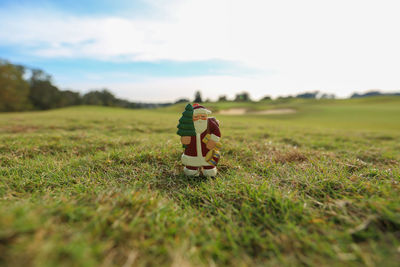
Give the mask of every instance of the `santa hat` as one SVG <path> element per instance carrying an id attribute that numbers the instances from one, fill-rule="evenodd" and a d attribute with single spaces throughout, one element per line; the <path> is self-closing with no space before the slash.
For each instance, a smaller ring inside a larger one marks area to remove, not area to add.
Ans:
<path id="1" fill-rule="evenodd" d="M 193 106 L 193 114 L 211 114 L 211 111 L 207 109 L 203 106 L 197 103 L 194 103 Z"/>

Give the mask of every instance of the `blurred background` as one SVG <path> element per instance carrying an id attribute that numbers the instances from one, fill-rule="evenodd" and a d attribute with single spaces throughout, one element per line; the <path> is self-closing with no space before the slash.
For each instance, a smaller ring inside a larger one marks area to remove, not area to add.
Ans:
<path id="1" fill-rule="evenodd" d="M 328 2 L 313 0 L 302 1 L 288 0 L 280 1 L 202 0 L 138 0 L 134 1 L 88 0 L 77 1 L 67 0 L 54 1 L 48 0 L 0 0 L 0 111 L 48 109 L 72 105 L 103 105 L 135 108 L 164 106 L 178 102 L 195 101 L 258 101 L 264 99 L 291 98 L 344 98 L 377 95 L 398 95 L 400 91 L 400 51 L 400 38 L 397 32 L 400 19 L 397 13 L 400 6 L 398 1 L 369 1 L 361 0 Z"/>

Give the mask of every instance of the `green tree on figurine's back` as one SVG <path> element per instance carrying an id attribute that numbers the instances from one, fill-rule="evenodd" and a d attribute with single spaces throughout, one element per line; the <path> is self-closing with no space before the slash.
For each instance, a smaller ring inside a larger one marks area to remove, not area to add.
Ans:
<path id="1" fill-rule="evenodd" d="M 182 116 L 179 120 L 179 124 L 177 126 L 178 129 L 177 134 L 181 136 L 196 136 L 196 134 L 193 122 L 193 108 L 191 104 L 187 104 L 185 108 L 185 110 L 182 114 Z"/>

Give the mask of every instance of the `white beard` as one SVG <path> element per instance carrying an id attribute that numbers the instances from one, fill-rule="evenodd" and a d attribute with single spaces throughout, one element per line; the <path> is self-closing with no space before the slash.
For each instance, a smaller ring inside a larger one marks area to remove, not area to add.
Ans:
<path id="1" fill-rule="evenodd" d="M 207 120 L 196 120 L 198 121 L 194 121 L 194 125 L 196 133 L 199 134 L 203 133 L 207 128 Z"/>

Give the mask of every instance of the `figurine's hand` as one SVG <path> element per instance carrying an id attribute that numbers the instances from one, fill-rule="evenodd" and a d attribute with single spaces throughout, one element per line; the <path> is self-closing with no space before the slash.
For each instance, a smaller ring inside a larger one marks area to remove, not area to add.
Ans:
<path id="1" fill-rule="evenodd" d="M 216 142 L 212 140 L 209 140 L 206 145 L 207 149 L 211 150 L 215 148 L 216 144 Z"/>
<path id="2" fill-rule="evenodd" d="M 191 141 L 191 136 L 182 136 L 181 139 L 181 143 L 184 145 L 189 145 Z"/>

